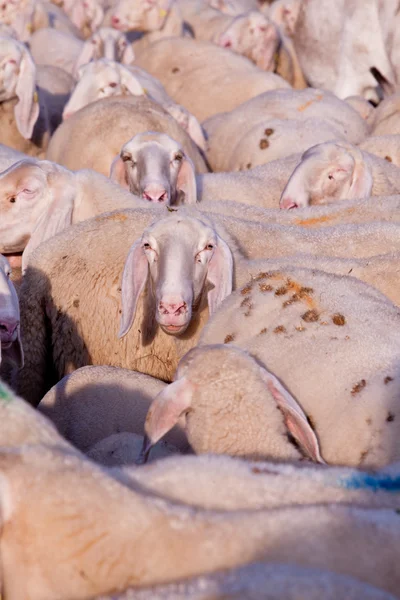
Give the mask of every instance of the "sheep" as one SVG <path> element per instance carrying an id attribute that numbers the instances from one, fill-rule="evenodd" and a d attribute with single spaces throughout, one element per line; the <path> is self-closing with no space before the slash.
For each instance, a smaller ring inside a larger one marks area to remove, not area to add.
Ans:
<path id="1" fill-rule="evenodd" d="M 31 257 L 22 283 L 21 302 L 22 341 L 25 349 L 25 368 L 18 373 L 18 390 L 35 405 L 50 386 L 49 367 L 53 362 L 58 379 L 75 369 L 90 364 L 106 364 L 133 369 L 166 380 L 171 380 L 179 358 L 194 345 L 209 314 L 215 311 L 225 296 L 231 292 L 233 279 L 233 253 L 237 263 L 242 257 L 227 233 L 205 216 L 185 208 L 164 210 L 135 209 L 133 224 L 123 212 L 109 213 L 88 221 L 84 232 L 79 224 L 43 244 Z M 45 353 L 50 349 L 48 335 L 52 329 L 54 337 L 50 357 L 46 360 Z M 79 284 L 71 287 L 71 277 Z"/>
<path id="2" fill-rule="evenodd" d="M 367 509 L 354 506 L 327 505 L 297 506 L 271 510 L 226 512 L 199 510 L 146 495 L 121 484 L 92 462 L 57 446 L 25 445 L 18 448 L 3 447 L 0 451 L 0 496 L 3 524 L 0 540 L 3 593 L 11 600 L 29 596 L 34 600 L 55 597 L 72 600 L 118 593 L 126 589 L 166 584 L 255 562 L 279 563 L 283 561 L 303 567 L 312 567 L 350 576 L 393 594 L 397 593 L 400 582 L 398 569 L 400 524 L 395 509 Z"/>
<path id="3" fill-rule="evenodd" d="M 196 181 L 193 163 L 185 154 L 181 146 L 167 135 L 150 132 L 138 134 L 123 146 L 120 153 L 114 160 L 111 167 L 110 178 L 133 193 L 150 202 L 170 204 L 196 203 L 197 199 Z"/>
<path id="4" fill-rule="evenodd" d="M 3 523 L 0 547 L 2 558 L 2 590 L 10 600 L 16 600 L 29 594 L 35 600 L 56 596 L 65 600 L 114 593 L 133 587 L 154 586 L 248 564 L 257 560 L 276 563 L 283 560 L 295 565 L 329 570 L 356 578 L 396 594 L 399 585 L 398 554 L 399 519 L 394 508 L 367 509 L 335 504 L 285 507 L 270 510 L 210 511 L 170 502 L 120 482 L 118 472 L 99 468 L 62 439 L 48 420 L 0 385 L 0 408 L 5 426 L 0 429 L 0 501 Z M 79 535 L 71 535 L 75 530 L 77 513 L 79 517 Z M 29 555 L 22 550 L 29 546 Z"/>
<path id="5" fill-rule="evenodd" d="M 143 2 L 140 0 L 117 0 L 114 5 L 106 14 L 103 24 L 110 25 L 120 31 L 125 32 L 134 31 L 142 34 L 133 38 L 133 45 L 135 52 L 143 50 L 159 39 L 185 35 L 185 25 L 183 21 L 181 13 L 177 4 L 174 0 L 157 0 L 150 2 Z"/>
<path id="6" fill-rule="evenodd" d="M 306 79 L 311 85 L 333 91 L 340 99 L 353 95 L 360 95 L 369 100 L 378 101 L 376 82 L 369 70 L 374 64 L 388 79 L 395 80 L 394 73 L 385 44 L 385 36 L 382 24 L 385 19 L 394 17 L 397 7 L 393 2 L 380 3 L 376 0 L 359 0 L 349 3 L 345 0 L 338 0 L 333 6 L 329 0 L 307 0 L 307 3 L 301 3 L 293 37 L 294 46 Z"/>
<path id="7" fill-rule="evenodd" d="M 183 19 L 190 25 L 196 39 L 213 42 L 222 47 L 227 48 L 250 59 L 263 70 L 270 71 L 274 70 L 275 64 L 275 56 L 278 50 L 280 40 L 277 28 L 269 19 L 257 10 L 249 11 L 237 16 L 229 16 L 211 7 L 203 0 L 184 0 L 179 2 L 179 6 Z"/>
<path id="8" fill-rule="evenodd" d="M 120 152 L 121 148 L 134 134 L 147 131 L 165 133 L 182 145 L 186 155 L 191 159 L 198 173 L 207 172 L 206 164 L 198 148 L 186 133 L 169 114 L 164 111 L 160 106 L 144 96 L 116 97 L 99 100 L 83 108 L 61 124 L 52 137 L 47 152 L 47 159 L 59 163 L 72 170 L 83 168 L 91 168 L 108 177 L 113 159 Z"/>
<path id="9" fill-rule="evenodd" d="M 5 361 L 13 364 L 18 368 L 23 367 L 24 359 L 20 331 L 20 315 L 18 297 L 14 285 L 10 279 L 11 271 L 10 265 L 5 257 L 0 254 L 0 362 Z"/>
<path id="10" fill-rule="evenodd" d="M 226 511 L 271 509 L 289 507 L 295 505 L 328 504 L 332 503 L 349 505 L 354 504 L 366 508 L 398 508 L 399 476 L 399 462 L 376 472 L 366 472 L 347 467 L 324 467 L 308 462 L 286 463 L 251 461 L 225 455 L 205 454 L 204 455 L 171 457 L 161 463 L 156 463 L 140 467 L 129 465 L 111 469 L 110 474 L 133 489 L 140 489 L 147 494 L 155 494 L 167 500 L 186 504 L 201 509 Z"/>
<path id="11" fill-rule="evenodd" d="M 400 193 L 400 169 L 388 162 L 347 143 L 339 142 L 327 142 L 309 148 L 303 155 L 301 161 L 292 174 L 280 198 L 280 208 L 287 209 L 327 203 L 338 200 L 346 199 L 365 198 L 373 196 L 396 194 Z"/>
<path id="12" fill-rule="evenodd" d="M 40 29 L 33 34 L 29 43 L 32 55 L 37 65 L 47 65 L 60 67 L 75 77 L 80 67 L 92 60 L 97 60 L 103 57 L 112 60 L 116 60 L 124 64 L 130 64 L 134 59 L 134 52 L 125 35 L 112 28 L 106 27 L 100 27 L 86 42 L 59 31 L 49 28 Z"/>
<path id="13" fill-rule="evenodd" d="M 202 150 L 206 150 L 206 142 L 200 125 L 195 117 L 188 112 L 185 108 L 174 103 L 166 93 L 162 85 L 153 77 L 141 69 L 134 67 L 127 68 L 113 61 L 103 59 L 85 65 L 79 69 L 79 80 L 73 93 L 64 111 L 63 117 L 66 118 L 88 104 L 102 98 L 121 95 L 146 95 L 159 104 L 186 130 L 193 140 Z"/>
<path id="14" fill-rule="evenodd" d="M 400 422 L 397 409 L 397 384 L 399 373 L 397 357 L 399 309 L 377 290 L 354 278 L 332 275 L 320 271 L 282 266 L 278 271 L 263 269 L 248 283 L 225 300 L 223 307 L 210 320 L 203 331 L 198 344 L 199 356 L 197 363 L 203 365 L 202 376 L 208 383 L 215 368 L 214 382 L 217 382 L 224 365 L 229 365 L 229 348 L 239 346 L 281 379 L 310 418 L 319 440 L 322 458 L 329 463 L 364 467 L 381 466 L 397 460 L 400 455 L 395 428 Z M 222 397 L 222 388 L 229 394 L 230 385 L 218 386 L 218 399 L 206 392 L 207 383 L 186 394 L 185 381 L 192 381 L 185 373 L 197 360 L 194 352 L 183 359 L 174 384 L 161 393 L 160 401 L 155 400 L 155 405 L 162 407 L 162 399 L 173 393 L 174 386 L 180 388 L 182 402 L 188 406 L 193 399 L 192 411 L 186 416 L 186 431 L 190 430 L 189 442 L 196 452 L 195 447 L 233 454 L 241 444 L 251 444 L 246 427 L 232 421 L 232 414 L 238 414 L 239 408 L 233 400 L 218 413 L 218 427 L 213 428 L 211 413 Z M 205 411 L 201 403 L 200 389 L 209 404 L 207 426 L 196 427 L 196 402 Z M 230 433 L 235 426 L 236 435 L 222 439 L 221 425 L 223 410 L 228 413 L 234 404 L 235 409 L 223 424 Z M 254 402 L 249 393 L 247 373 L 238 374 L 234 376 L 245 385 L 242 397 Z M 216 348 L 209 365 L 210 349 L 201 350 L 202 346 L 224 343 L 228 346 Z M 223 354 L 217 365 L 218 352 Z M 242 406 L 243 415 L 250 411 Z M 194 384 L 198 380 L 194 370 Z"/>
<path id="15" fill-rule="evenodd" d="M 244 600 L 296 600 L 300 597 L 309 600 L 336 600 L 341 597 L 350 600 L 395 600 L 395 596 L 352 578 L 326 571 L 282 564 L 270 564 L 254 563 L 243 567 L 210 575 L 204 575 L 190 580 L 139 590 L 130 589 L 120 594 L 97 597 L 96 600 L 211 600 Z"/>
<path id="16" fill-rule="evenodd" d="M 282 78 L 272 73 L 264 72 L 253 64 L 249 60 L 226 49 L 217 47 L 213 43 L 183 38 L 171 38 L 154 43 L 146 50 L 137 55 L 135 63 L 159 79 L 170 96 L 177 102 L 184 105 L 200 122 L 220 112 L 232 110 L 247 100 L 267 91 L 277 89 L 289 89 L 291 85 Z M 207 94 L 198 92 L 203 89 Z"/>
<path id="17" fill-rule="evenodd" d="M 399 151 L 400 141 L 400 137 L 399 133 L 394 135 L 372 136 L 368 138 L 359 145 L 359 148 L 363 151 L 377 156 L 384 159 L 390 163 L 393 163 L 395 166 L 400 167 L 400 155 Z"/>
<path id="18" fill-rule="evenodd" d="M 47 161 L 37 161 L 27 158 L 16 163 L 0 174 L 0 208 L 1 220 L 0 227 L 1 237 L 0 252 L 13 253 L 23 251 L 22 266 L 24 271 L 34 249 L 42 242 L 73 224 L 117 208 L 127 208 L 141 204 L 139 199 L 123 190 L 108 179 L 90 170 L 72 172 L 54 163 Z"/>
<path id="19" fill-rule="evenodd" d="M 372 135 L 375 136 L 400 135 L 400 131 L 398 114 L 400 107 L 400 93 L 395 93 L 387 97 L 386 96 L 376 109 L 376 113 Z"/>
<path id="20" fill-rule="evenodd" d="M 373 128 L 375 120 L 376 113 L 376 109 L 374 105 L 361 96 L 350 96 L 345 99 L 345 103 L 346 102 L 367 122 L 371 129 Z"/>
<path id="21" fill-rule="evenodd" d="M 338 99 L 330 92 L 308 88 L 304 90 L 276 90 L 263 93 L 249 100 L 230 112 L 216 115 L 206 120 L 203 124 L 209 139 L 209 149 L 207 156 L 214 169 L 223 170 L 245 169 L 249 163 L 252 167 L 292 153 L 304 151 L 312 145 L 312 140 L 318 138 L 322 141 L 329 141 L 333 139 L 343 140 L 355 144 L 362 142 L 370 131 L 369 125 L 345 102 Z"/>
<path id="22" fill-rule="evenodd" d="M 3 89 L 0 106 L 1 114 L 1 142 L 22 152 L 36 156 L 43 155 L 51 133 L 50 120 L 54 115 L 49 114 L 51 108 L 45 101 L 44 94 L 36 85 L 36 68 L 29 52 L 25 45 L 12 38 L 0 37 L 0 55 L 3 66 L 2 75 L 2 83 Z"/>
<path id="23" fill-rule="evenodd" d="M 12 0 L 2 5 L 0 15 L 0 21 L 7 25 L 11 26 L 16 32 L 19 40 L 25 42 L 29 41 L 31 34 L 38 29 L 46 27 L 51 27 L 78 38 L 82 37 L 78 28 L 72 22 L 63 10 L 54 4 L 40 0 Z"/>
<path id="24" fill-rule="evenodd" d="M 83 33 L 84 37 L 88 37 L 95 32 L 101 24 L 104 18 L 104 11 L 100 0 L 86 0 L 83 2 L 80 0 L 55 0 L 54 4 L 61 6 L 63 10 L 68 16 L 76 27 Z"/>
<path id="25" fill-rule="evenodd" d="M 87 455 L 93 461 L 108 467 L 128 465 L 136 463 L 141 451 L 143 443 L 143 436 L 134 433 L 123 432 L 112 435 L 98 442 L 88 450 Z M 161 440 L 154 448 L 155 452 L 151 459 L 157 459 L 164 458 L 179 452 L 175 447 Z"/>
<path id="26" fill-rule="evenodd" d="M 104 439 L 109 439 L 122 432 L 143 436 L 146 414 L 152 400 L 165 387 L 165 383 L 142 373 L 108 366 L 88 366 L 78 369 L 65 377 L 49 390 L 38 405 L 38 411 L 52 421 L 61 435 L 82 452 L 86 453 Z M 179 425 L 165 438 L 166 442 L 182 452 L 187 452 L 189 448 L 186 437 Z"/>

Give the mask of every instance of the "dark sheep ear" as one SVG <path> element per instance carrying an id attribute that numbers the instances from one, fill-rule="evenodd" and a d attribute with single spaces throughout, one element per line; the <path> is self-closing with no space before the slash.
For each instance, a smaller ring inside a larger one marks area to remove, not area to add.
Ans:
<path id="1" fill-rule="evenodd" d="M 375 67 L 371 67 L 370 70 L 371 73 L 376 80 L 383 93 L 383 97 L 387 97 L 395 93 L 396 86 L 392 83 Z"/>

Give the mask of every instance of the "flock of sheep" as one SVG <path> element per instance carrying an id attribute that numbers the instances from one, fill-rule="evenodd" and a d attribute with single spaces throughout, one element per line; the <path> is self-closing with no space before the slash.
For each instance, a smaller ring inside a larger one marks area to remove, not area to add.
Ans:
<path id="1" fill-rule="evenodd" d="M 2 0 L 0 7 L 0 592 L 1 600 L 393 600 L 400 597 L 400 96 L 400 0 L 53 0 Z"/>

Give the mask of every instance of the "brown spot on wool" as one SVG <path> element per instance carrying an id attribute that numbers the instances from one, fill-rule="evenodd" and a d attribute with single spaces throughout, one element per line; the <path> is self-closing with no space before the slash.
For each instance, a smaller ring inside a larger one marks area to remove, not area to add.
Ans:
<path id="1" fill-rule="evenodd" d="M 372 420 L 371 418 L 367 418 L 366 421 L 367 425 L 372 425 Z"/>
<path id="2" fill-rule="evenodd" d="M 267 139 L 263 138 L 262 138 L 259 143 L 259 148 L 263 150 L 269 147 L 269 141 Z"/>
<path id="3" fill-rule="evenodd" d="M 369 451 L 368 450 L 364 450 L 366 451 L 361 452 L 360 459 L 360 464 L 365 460 L 367 456 Z"/>
<path id="4" fill-rule="evenodd" d="M 339 326 L 343 326 L 346 324 L 346 320 L 344 316 L 342 314 L 338 313 L 337 313 L 332 316 L 332 321 L 335 325 Z"/>
<path id="5" fill-rule="evenodd" d="M 285 286 L 280 286 L 282 287 L 277 288 L 275 292 L 275 296 L 279 296 L 287 294 L 288 290 L 289 289 Z"/>
<path id="6" fill-rule="evenodd" d="M 248 285 L 243 288 L 242 289 L 240 293 L 242 294 L 240 295 L 246 295 L 251 292 L 252 288 L 252 286 L 250 285 Z"/>
<path id="7" fill-rule="evenodd" d="M 105 216 L 100 216 L 95 218 L 96 222 L 113 221 L 118 221 L 123 222 L 127 220 L 127 216 L 123 214 L 119 213 L 115 213 L 117 214 L 112 214 Z"/>
<path id="8" fill-rule="evenodd" d="M 362 391 L 366 386 L 366 381 L 367 380 L 363 379 L 354 385 L 351 391 L 351 395 L 356 395 Z"/>
<path id="9" fill-rule="evenodd" d="M 387 155 L 384 157 L 386 161 L 391 162 L 392 162 L 392 158 L 389 156 Z"/>
<path id="10" fill-rule="evenodd" d="M 274 287 L 270 285 L 265 283 L 260 283 L 259 286 L 260 291 L 263 292 L 268 292 L 273 291 Z"/>
<path id="11" fill-rule="evenodd" d="M 179 72 L 181 70 L 177 67 L 173 67 L 172 69 L 172 73 L 174 73 L 174 74 Z"/>
<path id="12" fill-rule="evenodd" d="M 300 112 L 302 112 L 305 110 L 314 103 L 322 100 L 323 98 L 323 94 L 319 94 L 314 97 L 316 98 L 311 99 L 302 105 L 301 105 L 296 109 Z"/>
<path id="13" fill-rule="evenodd" d="M 251 169 L 252 168 L 252 164 L 250 163 L 249 162 L 246 166 L 246 169 Z"/>
<path id="14" fill-rule="evenodd" d="M 257 467 L 252 467 L 251 470 L 252 473 L 257 474 L 268 474 L 277 475 L 279 474 L 273 471 L 272 471 L 265 467 L 261 468 Z"/>
<path id="15" fill-rule="evenodd" d="M 299 326 L 297 326 L 295 327 L 296 331 L 303 331 L 306 329 L 301 325 Z"/>
<path id="16" fill-rule="evenodd" d="M 356 208 L 349 208 L 344 210 L 339 208 L 335 214 L 327 215 L 305 219 L 298 218 L 294 220 L 294 224 L 300 226 L 305 227 L 309 227 L 318 226 L 325 223 L 330 223 L 337 219 L 341 220 L 345 216 L 351 215 L 355 212 Z"/>
<path id="17" fill-rule="evenodd" d="M 274 330 L 274 332 L 275 334 L 286 333 L 287 330 L 286 329 L 283 325 L 278 325 Z"/>
<path id="18" fill-rule="evenodd" d="M 253 306 L 251 302 L 251 300 L 250 296 L 246 296 L 243 300 L 240 305 L 241 307 L 248 306 L 246 307 L 252 308 Z"/>
<path id="19" fill-rule="evenodd" d="M 79 299 L 75 299 L 73 302 L 73 306 L 77 308 L 79 307 L 80 303 Z"/>
<path id="20" fill-rule="evenodd" d="M 235 337 L 234 334 L 229 334 L 225 337 L 224 342 L 225 344 L 229 343 L 233 341 L 234 341 Z"/>
<path id="21" fill-rule="evenodd" d="M 292 305 L 292 304 L 297 302 L 300 301 L 300 297 L 299 294 L 293 294 L 290 299 L 283 302 L 283 308 L 285 308 L 288 306 Z"/>
<path id="22" fill-rule="evenodd" d="M 386 420 L 388 422 L 393 422 L 395 419 L 395 415 L 393 413 L 389 412 L 388 413 Z"/>
<path id="23" fill-rule="evenodd" d="M 271 136 L 274 132 L 274 129 L 272 128 L 266 128 L 264 132 L 264 133 L 267 137 Z"/>
<path id="24" fill-rule="evenodd" d="M 389 376 L 386 376 L 384 379 L 384 384 L 386 385 L 394 380 L 393 379 L 393 378 Z"/>
<path id="25" fill-rule="evenodd" d="M 259 335 L 262 335 L 267 333 L 267 329 L 265 326 L 259 333 Z"/>
<path id="26" fill-rule="evenodd" d="M 315 322 L 319 320 L 319 316 L 318 312 L 314 309 L 312 310 L 310 310 L 303 314 L 301 317 L 305 322 Z"/>

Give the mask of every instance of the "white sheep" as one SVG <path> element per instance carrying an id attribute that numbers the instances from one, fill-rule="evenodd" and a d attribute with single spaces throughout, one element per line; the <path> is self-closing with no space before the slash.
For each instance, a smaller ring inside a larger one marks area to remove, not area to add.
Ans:
<path id="1" fill-rule="evenodd" d="M 185 581 L 139 590 L 131 589 L 116 595 L 96 597 L 96 600 L 211 600 L 275 600 L 298 600 L 299 596 L 308 600 L 336 600 L 341 597 L 350 600 L 395 600 L 395 596 L 350 577 L 336 574 L 331 572 L 283 564 L 274 564 L 254 563 L 243 567 L 222 572 L 211 575 L 205 575 Z"/>
<path id="2" fill-rule="evenodd" d="M 24 359 L 20 333 L 20 318 L 19 303 L 16 291 L 10 278 L 11 270 L 10 266 L 6 258 L 0 254 L 0 363 L 3 361 L 10 362 L 19 368 L 23 366 Z"/>
<path id="3" fill-rule="evenodd" d="M 198 510 L 131 489 L 115 480 L 102 468 L 61 446 L 26 444 L 17 448 L 3 447 L 0 452 L 0 502 L 3 524 L 0 542 L 3 592 L 9 600 L 17 600 L 29 594 L 32 600 L 39 600 L 56 594 L 59 599 L 85 598 L 117 593 L 127 589 L 170 583 L 255 562 L 286 563 L 326 570 L 352 577 L 396 595 L 400 581 L 398 569 L 400 524 L 397 512 L 392 509 L 367 509 L 354 506 L 328 505 L 294 506 L 281 509 L 231 512 Z"/>
<path id="4" fill-rule="evenodd" d="M 1 126 L 1 142 L 17 150 L 33 155 L 42 155 L 46 148 L 51 134 L 54 129 L 53 120 L 57 119 L 57 115 L 51 114 L 55 107 L 49 103 L 43 92 L 36 84 L 36 67 L 28 50 L 24 44 L 12 38 L 0 37 L 0 60 L 3 67 L 1 75 L 1 82 L 3 90 L 0 98 L 2 110 Z M 62 106 L 58 118 L 58 123 L 61 117 Z"/>
<path id="5" fill-rule="evenodd" d="M 220 112 L 232 110 L 244 102 L 266 91 L 278 89 L 289 89 L 290 85 L 284 79 L 273 73 L 263 71 L 244 57 L 231 52 L 227 49 L 218 47 L 211 43 L 185 38 L 171 38 L 154 43 L 147 49 L 137 55 L 135 63 L 159 79 L 170 96 L 197 117 L 200 122 Z"/>
<path id="6" fill-rule="evenodd" d="M 290 177 L 280 199 L 280 208 L 287 209 L 327 203 L 338 200 L 362 198 L 385 195 L 396 194 L 400 193 L 400 169 L 387 161 L 347 143 L 334 141 L 321 144 L 311 147 L 303 154 L 300 162 Z"/>
<path id="7" fill-rule="evenodd" d="M 175 119 L 154 102 L 143 95 L 106 98 L 95 102 L 83 108 L 61 124 L 52 137 L 47 152 L 48 159 L 63 165 L 70 169 L 91 168 L 107 176 L 109 175 L 111 164 L 116 155 L 120 152 L 121 148 L 134 134 L 149 131 L 164 133 L 181 144 L 186 154 L 192 161 L 198 173 L 207 172 L 207 167 L 199 149 L 188 135 L 179 125 Z"/>
<path id="8" fill-rule="evenodd" d="M 67 118 L 88 104 L 105 97 L 133 95 L 138 96 L 145 94 L 163 107 L 188 133 L 201 149 L 206 150 L 206 143 L 202 129 L 196 118 L 183 107 L 174 103 L 165 91 L 162 84 L 144 70 L 133 66 L 128 67 L 107 59 L 101 59 L 81 66 L 77 74 L 78 81 L 69 101 L 64 110 L 63 119 Z"/>
<path id="9" fill-rule="evenodd" d="M 0 503 L 3 525 L 0 541 L 3 592 L 11 600 L 18 600 L 28 592 L 33 600 L 41 600 L 55 593 L 63 600 L 115 593 L 126 589 L 170 583 L 259 561 L 274 563 L 285 561 L 289 564 L 327 570 L 352 577 L 396 594 L 400 582 L 397 566 L 399 557 L 398 538 L 400 531 L 397 510 L 346 506 L 336 504 L 293 506 L 264 510 L 219 511 L 198 509 L 164 500 L 145 490 L 118 481 L 124 474 L 99 468 L 93 463 L 85 459 L 58 435 L 54 427 L 40 414 L 0 385 L 0 410 L 4 426 L 0 430 Z M 368 489 L 368 478 L 361 477 L 352 481 Z M 379 490 L 383 480 L 376 474 L 369 478 L 369 483 L 377 482 Z M 29 543 L 30 553 L 24 552 Z"/>
<path id="10" fill-rule="evenodd" d="M 59 378 L 79 367 L 89 364 L 106 364 L 133 369 L 166 380 L 171 380 L 180 357 L 195 344 L 205 321 L 232 290 L 234 272 L 233 253 L 237 262 L 242 258 L 234 243 L 222 227 L 216 226 L 206 216 L 182 207 L 178 209 L 160 209 L 134 209 L 134 220 L 128 220 L 129 211 L 105 214 L 88 221 L 84 234 L 80 223 L 45 243 L 32 255 L 24 277 L 21 304 L 23 343 L 26 350 L 25 369 L 18 378 L 23 394 L 37 404 L 49 386 L 45 375 L 54 359 Z M 53 360 L 45 360 L 44 353 L 49 344 L 48 334 L 54 329 Z"/>
<path id="11" fill-rule="evenodd" d="M 394 135 L 371 136 L 367 138 L 358 147 L 363 151 L 377 156 L 399 167 L 400 167 L 400 154 L 399 150 L 400 142 L 400 134 L 392 134 Z"/>
<path id="12" fill-rule="evenodd" d="M 128 193 L 107 178 L 93 171 L 87 170 L 72 172 L 55 163 L 28 158 L 17 162 L 0 174 L 0 232 L 1 236 L 0 251 L 7 253 L 23 252 L 22 267 L 25 269 L 31 253 L 40 243 L 73 224 L 111 210 L 127 208 L 140 205 L 139 199 Z"/>
<path id="13" fill-rule="evenodd" d="M 100 442 L 122 432 L 131 433 L 140 436 L 144 436 L 144 423 L 150 403 L 165 386 L 164 382 L 144 374 L 129 370 L 106 366 L 89 366 L 78 369 L 65 377 L 49 390 L 38 405 L 38 410 L 52 421 L 61 435 L 70 441 L 73 446 L 86 453 Z M 189 450 L 186 437 L 181 428 L 177 427 L 165 440 L 183 452 Z"/>
<path id="14" fill-rule="evenodd" d="M 138 134 L 123 146 L 120 153 L 114 160 L 111 167 L 110 178 L 126 189 L 147 201 L 158 203 L 173 204 L 187 204 L 196 203 L 197 195 L 194 165 L 178 143 L 165 134 L 148 132 Z"/>
<path id="15" fill-rule="evenodd" d="M 270 271 L 266 268 L 254 273 L 254 279 L 226 299 L 223 306 L 210 320 L 201 335 L 199 345 L 227 343 L 225 352 L 229 352 L 229 345 L 242 347 L 281 380 L 310 418 L 320 443 L 322 456 L 328 463 L 363 466 L 381 466 L 399 459 L 400 447 L 396 440 L 396 428 L 400 422 L 398 410 L 398 330 L 399 309 L 377 290 L 352 277 L 336 276 L 315 270 L 286 267 Z M 202 451 L 214 445 L 218 451 L 235 454 L 235 445 L 250 443 L 255 434 L 249 435 L 245 425 L 240 426 L 231 416 L 239 414 L 234 398 L 227 405 L 226 412 L 235 407 L 224 423 L 228 435 L 223 439 L 221 430 L 222 410 L 218 413 L 218 425 L 214 430 L 211 418 L 213 407 L 212 398 L 219 402 L 223 391 L 229 395 L 229 378 L 217 393 L 206 390 L 214 368 L 216 383 L 223 366 L 231 364 L 227 357 L 217 366 L 217 358 L 207 361 L 207 351 L 203 350 L 199 357 L 204 369 L 196 376 L 204 378 L 204 386 L 197 387 L 193 396 L 193 411 L 188 414 L 186 430 L 193 421 L 193 435 Z M 185 395 L 185 374 L 196 361 L 193 353 L 183 360 L 176 386 L 182 381 L 182 397 L 189 406 L 191 395 Z M 196 403 L 203 397 L 209 408 L 207 427 L 196 427 Z M 254 400 L 247 385 L 247 375 L 240 375 L 235 370 L 235 379 L 242 382 L 242 398 L 247 398 L 247 404 Z M 234 426 L 237 436 L 229 436 Z M 242 407 L 243 416 L 250 410 Z M 189 434 L 189 443 L 196 449 Z"/>

